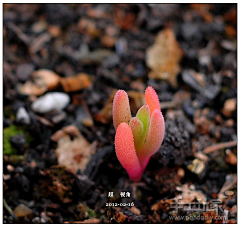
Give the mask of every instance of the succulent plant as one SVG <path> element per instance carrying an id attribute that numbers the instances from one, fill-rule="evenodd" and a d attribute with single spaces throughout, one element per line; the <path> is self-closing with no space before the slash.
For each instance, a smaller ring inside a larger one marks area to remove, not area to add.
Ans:
<path id="1" fill-rule="evenodd" d="M 115 141 L 115 148 L 117 157 L 123 168 L 125 168 L 131 180 L 136 181 L 142 180 L 141 179 L 144 171 L 152 155 L 157 152 L 161 145 L 164 137 L 165 127 L 164 119 L 162 114 L 159 100 L 157 94 L 153 88 L 149 86 L 145 91 L 145 100 L 146 104 L 141 107 L 137 112 L 136 117 L 132 117 L 131 114 L 128 96 L 124 90 L 118 90 L 114 97 L 113 104 L 113 123 L 116 130 Z"/>

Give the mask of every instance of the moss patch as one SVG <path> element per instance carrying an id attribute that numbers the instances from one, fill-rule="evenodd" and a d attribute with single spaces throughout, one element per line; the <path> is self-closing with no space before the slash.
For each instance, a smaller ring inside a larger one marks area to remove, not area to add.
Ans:
<path id="1" fill-rule="evenodd" d="M 15 148 L 11 145 L 10 141 L 10 137 L 14 136 L 18 134 L 23 134 L 27 138 L 26 134 L 24 130 L 20 128 L 18 128 L 14 125 L 9 126 L 11 127 L 5 128 L 3 130 L 3 154 L 6 155 L 10 155 L 17 154 L 17 152 Z"/>
<path id="2" fill-rule="evenodd" d="M 86 207 L 86 211 L 88 214 L 89 219 L 90 218 L 94 218 L 92 217 L 96 218 L 97 216 L 97 215 L 94 210 L 88 207 Z"/>

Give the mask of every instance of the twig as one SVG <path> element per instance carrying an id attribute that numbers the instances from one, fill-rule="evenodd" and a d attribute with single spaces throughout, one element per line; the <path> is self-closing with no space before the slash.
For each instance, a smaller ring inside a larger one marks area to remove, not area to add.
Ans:
<path id="1" fill-rule="evenodd" d="M 17 217 L 13 211 L 8 205 L 5 199 L 3 199 L 3 203 L 4 207 L 8 212 L 10 215 L 14 217 L 14 219 L 17 219 Z"/>
<path id="2" fill-rule="evenodd" d="M 204 149 L 203 152 L 206 154 L 208 154 L 215 151 L 226 148 L 231 147 L 233 147 L 237 145 L 237 141 L 235 140 L 236 141 L 225 142 L 217 144 L 215 144 Z"/>
<path id="3" fill-rule="evenodd" d="M 168 102 L 161 102 L 161 109 L 174 108 L 176 105 L 176 103 L 172 101 Z"/>
<path id="4" fill-rule="evenodd" d="M 89 218 L 91 219 L 87 219 L 83 221 L 67 221 L 63 223 L 68 224 L 85 224 L 83 223 L 88 224 L 96 224 L 100 223 L 100 219 L 96 218 Z"/>
<path id="5" fill-rule="evenodd" d="M 52 127 L 54 127 L 54 123 L 53 125 L 50 121 L 43 117 L 36 115 L 36 119 L 40 121 L 42 124 Z"/>
<path id="6" fill-rule="evenodd" d="M 22 32 L 20 28 L 14 24 L 13 23 L 9 23 L 8 26 L 14 33 L 15 31 L 15 34 L 20 38 L 18 39 L 22 40 L 28 47 L 30 43 L 30 40 L 28 36 Z"/>
<path id="7" fill-rule="evenodd" d="M 43 45 L 49 41 L 50 41 L 51 37 L 51 35 L 47 33 L 45 33 L 42 35 L 37 39 L 36 38 L 32 44 L 30 50 L 31 48 L 32 53 L 35 53 L 41 49 Z"/>
<path id="8" fill-rule="evenodd" d="M 22 155 L 15 155 L 7 156 L 9 155 L 4 155 L 3 158 L 4 162 L 14 164 L 24 161 L 24 156 Z"/>

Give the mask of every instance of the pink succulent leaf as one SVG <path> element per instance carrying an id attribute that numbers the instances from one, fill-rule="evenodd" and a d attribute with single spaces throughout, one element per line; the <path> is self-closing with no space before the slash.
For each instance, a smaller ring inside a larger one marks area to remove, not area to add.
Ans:
<path id="1" fill-rule="evenodd" d="M 143 159 L 141 164 L 140 162 L 141 168 L 141 175 L 142 175 L 146 168 L 148 164 L 151 157 L 148 157 L 144 159 Z"/>
<path id="2" fill-rule="evenodd" d="M 137 117 L 133 117 L 133 119 L 132 117 L 129 123 L 129 125 L 132 131 L 134 140 L 134 144 L 136 152 L 137 153 L 141 148 L 145 140 L 146 135 L 145 137 L 144 134 L 143 126 L 142 122 Z"/>
<path id="3" fill-rule="evenodd" d="M 136 115 L 137 118 L 139 118 L 143 125 L 143 136 L 145 140 L 145 136 L 146 137 L 150 122 L 150 113 L 149 106 L 147 105 L 143 105 L 138 111 Z"/>
<path id="4" fill-rule="evenodd" d="M 135 181 L 139 181 L 140 180 L 142 176 L 142 172 L 137 155 L 135 150 L 134 143 L 133 134 L 131 129 L 129 125 L 125 123 L 121 123 L 117 128 L 116 134 L 115 137 L 115 148 L 117 157 L 123 168 L 125 168 L 131 180 Z"/>
<path id="5" fill-rule="evenodd" d="M 148 86 L 146 90 L 145 91 L 145 99 L 146 103 L 149 107 L 150 111 L 150 115 L 152 115 L 153 111 L 156 109 L 161 110 L 161 108 L 157 93 L 156 92 L 151 86 Z"/>
<path id="6" fill-rule="evenodd" d="M 123 90 L 118 90 L 116 94 L 115 95 L 113 102 L 113 112 L 112 110 L 113 116 L 113 123 L 116 130 L 118 126 L 121 122 L 129 123 L 130 119 L 131 119 L 131 115 L 129 101 L 127 93 Z"/>
<path id="7" fill-rule="evenodd" d="M 138 156 L 140 164 L 141 165 L 146 158 L 152 156 L 160 147 L 164 137 L 165 127 L 164 119 L 162 114 L 160 110 L 159 109 L 155 109 L 152 114 L 151 117 L 150 124 L 146 140 L 141 150 L 141 151 L 138 152 Z"/>

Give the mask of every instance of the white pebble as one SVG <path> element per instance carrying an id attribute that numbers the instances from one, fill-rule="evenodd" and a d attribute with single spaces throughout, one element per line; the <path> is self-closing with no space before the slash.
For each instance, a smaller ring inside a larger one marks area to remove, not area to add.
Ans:
<path id="1" fill-rule="evenodd" d="M 70 102 L 70 98 L 67 94 L 59 92 L 51 92 L 53 93 L 48 93 L 39 98 L 33 102 L 31 108 L 32 106 L 33 111 L 40 113 L 46 113 L 55 110 L 61 110 L 65 108 L 68 104 Z"/>
<path id="2" fill-rule="evenodd" d="M 19 107 L 19 108 L 16 115 L 16 121 L 19 122 L 23 122 L 25 124 L 30 124 L 30 117 L 28 113 L 24 107 Z"/>

